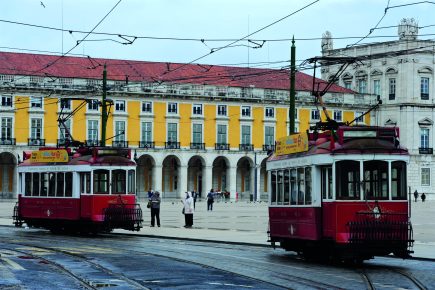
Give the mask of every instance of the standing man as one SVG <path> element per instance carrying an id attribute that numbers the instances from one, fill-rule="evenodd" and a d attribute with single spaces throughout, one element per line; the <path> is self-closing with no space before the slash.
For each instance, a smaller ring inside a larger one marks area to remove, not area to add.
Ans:
<path id="1" fill-rule="evenodd" d="M 416 189 L 414 193 L 415 202 L 417 202 L 419 195 Z"/>
<path id="2" fill-rule="evenodd" d="M 194 209 L 196 209 L 196 203 L 198 195 L 198 193 L 193 190 L 192 193 L 192 195 L 194 203 Z"/>
<path id="3" fill-rule="evenodd" d="M 207 210 L 213 211 L 211 210 L 213 210 L 214 194 L 213 189 L 211 189 L 209 193 L 207 195 Z"/>
<path id="4" fill-rule="evenodd" d="M 160 193 L 157 191 L 153 193 L 150 199 L 151 205 L 151 227 L 154 227 L 155 225 L 155 220 L 157 220 L 157 226 L 160 227 L 160 218 L 159 216 L 161 199 L 160 197 Z"/>

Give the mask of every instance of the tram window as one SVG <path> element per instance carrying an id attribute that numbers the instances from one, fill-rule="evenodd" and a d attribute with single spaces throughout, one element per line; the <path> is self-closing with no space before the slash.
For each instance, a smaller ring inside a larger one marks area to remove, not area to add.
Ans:
<path id="1" fill-rule="evenodd" d="M 283 204 L 284 202 L 284 172 L 285 171 L 282 170 L 278 171 L 278 180 L 277 184 L 278 200 L 278 204 Z"/>
<path id="2" fill-rule="evenodd" d="M 109 192 L 109 171 L 107 170 L 96 170 L 95 169 L 93 178 L 94 182 L 94 186 L 93 186 L 95 195 L 96 194 L 108 194 Z"/>
<path id="3" fill-rule="evenodd" d="M 277 172 L 275 171 L 271 171 L 271 204 L 276 204 L 276 200 L 277 194 L 276 190 L 277 182 Z"/>
<path id="4" fill-rule="evenodd" d="M 296 174 L 296 169 L 291 169 L 290 172 L 290 182 L 291 200 L 291 204 L 294 205 L 296 204 L 297 200 L 297 191 Z"/>
<path id="5" fill-rule="evenodd" d="M 118 169 L 120 170 L 113 170 L 112 173 L 112 194 L 125 194 L 126 192 L 126 172 L 127 171 L 123 170 Z"/>
<path id="6" fill-rule="evenodd" d="M 290 187 L 290 177 L 289 170 L 284 170 L 284 201 L 283 199 L 284 205 L 289 205 Z"/>
<path id="7" fill-rule="evenodd" d="M 336 177 L 337 181 L 336 184 L 337 200 L 360 200 L 360 163 L 357 161 L 347 160 L 345 161 L 340 161 L 336 163 Z"/>
<path id="8" fill-rule="evenodd" d="M 133 170 L 129 170 L 128 173 L 128 193 L 135 193 L 135 171 Z"/>
<path id="9" fill-rule="evenodd" d="M 65 175 L 65 197 L 71 197 L 72 195 L 72 172 L 66 172 Z"/>
<path id="10" fill-rule="evenodd" d="M 64 173 L 62 172 L 58 172 L 56 175 L 56 196 L 59 197 L 63 197 L 64 195 Z"/>
<path id="11" fill-rule="evenodd" d="M 30 173 L 25 173 L 25 196 L 31 196 L 32 194 L 32 174 Z"/>
<path id="12" fill-rule="evenodd" d="M 306 167 L 305 170 L 305 204 L 311 204 L 312 202 L 312 184 L 311 171 L 311 167 Z"/>
<path id="13" fill-rule="evenodd" d="M 297 174 L 298 192 L 298 199 L 297 203 L 298 205 L 302 205 L 304 204 L 305 186 L 305 179 L 304 168 L 298 168 L 297 170 Z"/>
<path id="14" fill-rule="evenodd" d="M 375 160 L 370 161 L 364 161 L 364 190 L 366 199 L 388 199 L 388 163 L 385 161 Z"/>
<path id="15" fill-rule="evenodd" d="M 40 183 L 40 179 L 39 181 L 40 174 L 38 173 L 32 173 L 32 179 L 30 184 L 32 184 L 32 190 L 31 195 L 34 196 L 39 196 L 40 194 L 39 189 Z"/>
<path id="16" fill-rule="evenodd" d="M 48 173 L 45 172 L 40 174 L 40 195 L 43 196 L 47 196 L 48 190 Z"/>
<path id="17" fill-rule="evenodd" d="M 332 167 L 328 166 L 329 167 L 322 167 L 321 172 L 321 186 L 322 198 L 325 199 L 332 199 Z"/>
<path id="18" fill-rule="evenodd" d="M 391 167 L 391 173 L 392 175 L 391 180 L 392 178 L 391 182 L 392 190 L 391 188 L 392 195 L 392 199 L 395 200 L 405 200 L 407 199 L 406 194 L 406 163 L 402 161 L 393 161 Z"/>
<path id="19" fill-rule="evenodd" d="M 49 190 L 48 195 L 51 196 L 55 196 L 56 180 L 56 174 L 52 172 L 50 172 L 49 175 Z"/>
<path id="20" fill-rule="evenodd" d="M 80 175 L 80 193 L 83 193 L 90 194 L 91 192 L 90 186 L 91 182 L 91 176 L 90 172 L 81 172 Z"/>

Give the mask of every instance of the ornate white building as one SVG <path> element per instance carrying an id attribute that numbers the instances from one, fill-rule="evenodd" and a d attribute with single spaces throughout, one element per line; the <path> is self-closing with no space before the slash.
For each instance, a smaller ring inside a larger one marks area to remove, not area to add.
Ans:
<path id="1" fill-rule="evenodd" d="M 371 120 L 373 125 L 399 126 L 400 130 L 400 135 L 401 144 L 409 149 L 411 157 L 408 173 L 408 184 L 411 191 L 425 192 L 429 198 L 435 198 L 435 159 L 433 153 L 433 149 L 435 142 L 434 126 L 435 114 L 434 66 L 435 62 L 435 40 L 418 40 L 418 25 L 414 19 L 402 19 L 398 27 L 399 40 L 358 45 L 346 48 L 333 49 L 332 37 L 329 31 L 325 33 L 321 44 L 323 56 L 350 57 L 362 58 L 367 56 L 366 60 L 356 62 L 349 66 L 339 79 L 338 84 L 362 94 L 372 94 L 380 96 L 382 103 L 379 107 L 377 117 Z M 332 78 L 340 65 L 324 66 L 321 71 L 323 79 L 327 80 Z"/>

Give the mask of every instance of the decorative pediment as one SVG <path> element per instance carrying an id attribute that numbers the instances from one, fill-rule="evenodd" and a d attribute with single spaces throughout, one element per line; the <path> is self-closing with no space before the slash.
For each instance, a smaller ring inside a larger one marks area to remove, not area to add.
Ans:
<path id="1" fill-rule="evenodd" d="M 432 70 L 430 67 L 423 67 L 418 69 L 418 73 L 428 74 L 432 74 L 433 71 Z"/>
<path id="2" fill-rule="evenodd" d="M 392 67 L 391 67 L 386 70 L 386 74 L 397 74 L 398 73 L 397 69 L 396 69 Z"/>
<path id="3" fill-rule="evenodd" d="M 371 76 L 377 76 L 382 75 L 382 71 L 378 70 L 379 69 L 374 69 L 374 70 L 370 72 Z"/>
<path id="4" fill-rule="evenodd" d="M 429 126 L 433 125 L 433 121 L 429 118 L 425 117 L 427 118 L 424 118 L 419 121 L 418 122 L 419 125 L 422 126 Z"/>
<path id="5" fill-rule="evenodd" d="M 397 125 L 397 121 L 393 119 L 390 118 L 386 120 L 384 124 L 386 126 L 395 126 Z"/>
<path id="6" fill-rule="evenodd" d="M 350 80 L 354 77 L 349 73 L 345 73 L 342 77 L 343 80 Z"/>
<path id="7" fill-rule="evenodd" d="M 363 70 L 359 70 L 361 71 L 357 71 L 355 74 L 356 77 L 359 78 L 363 78 L 367 77 L 367 72 Z"/>

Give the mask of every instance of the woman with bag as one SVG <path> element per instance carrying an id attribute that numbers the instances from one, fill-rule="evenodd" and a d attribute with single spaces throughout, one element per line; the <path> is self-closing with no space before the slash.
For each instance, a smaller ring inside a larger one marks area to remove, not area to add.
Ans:
<path id="1" fill-rule="evenodd" d="M 155 225 L 155 220 L 157 220 L 157 226 L 160 227 L 160 218 L 159 216 L 161 199 L 160 197 L 160 193 L 157 191 L 153 193 L 153 194 L 149 200 L 149 202 L 147 206 L 150 205 L 151 211 L 151 227 L 154 227 Z"/>
<path id="2" fill-rule="evenodd" d="M 193 220 L 194 206 L 194 202 L 189 192 L 186 192 L 186 198 L 183 200 L 180 201 L 183 203 L 183 212 L 185 219 L 185 223 L 184 227 L 187 228 L 191 228 L 193 225 Z"/>

